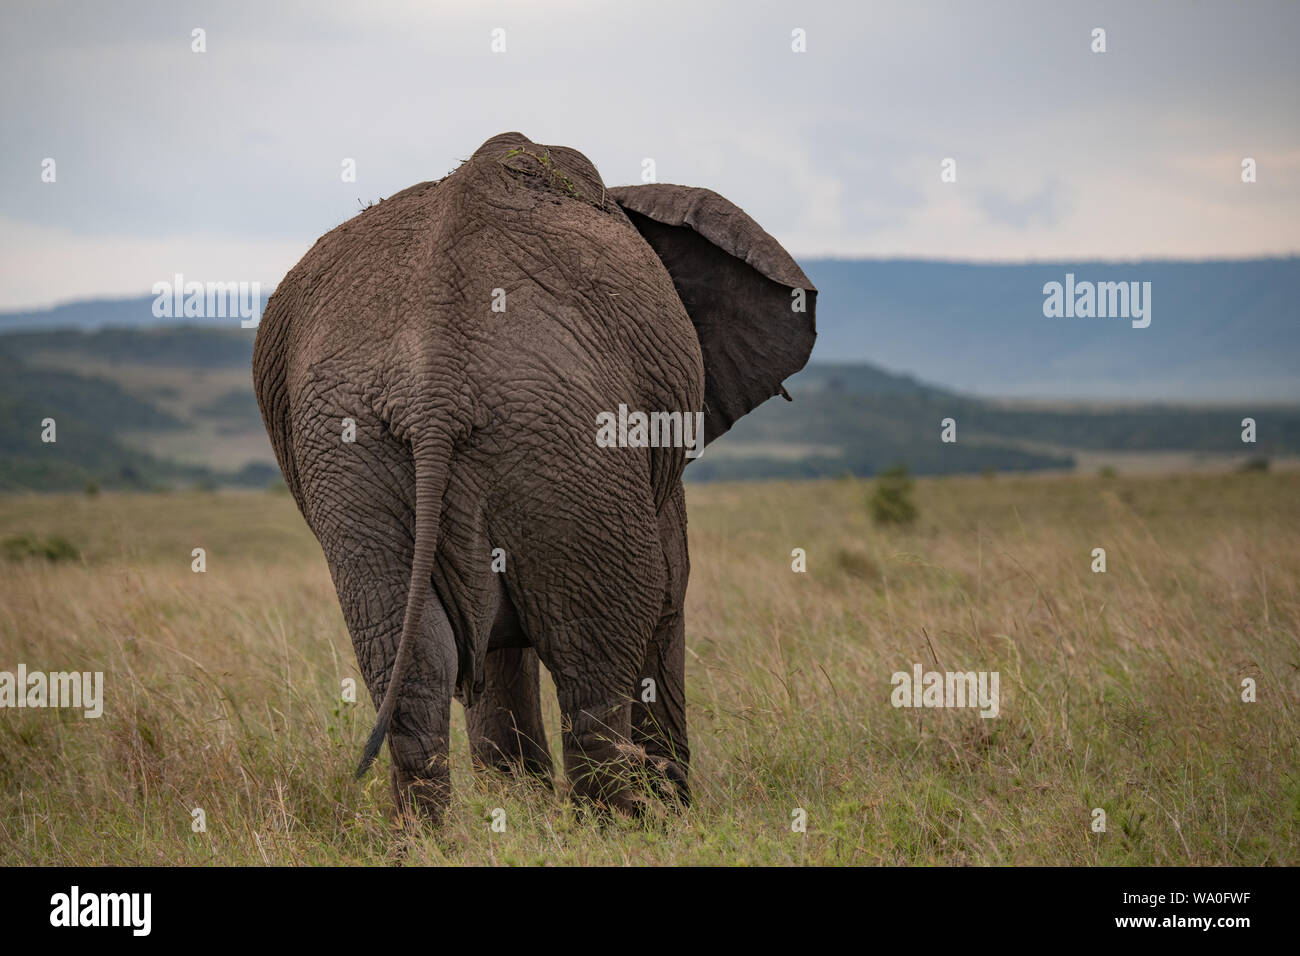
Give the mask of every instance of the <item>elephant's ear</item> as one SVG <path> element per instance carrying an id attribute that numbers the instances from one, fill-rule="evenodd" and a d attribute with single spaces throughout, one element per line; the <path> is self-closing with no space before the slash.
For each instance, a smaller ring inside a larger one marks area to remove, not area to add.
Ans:
<path id="1" fill-rule="evenodd" d="M 785 392 L 781 382 L 805 366 L 815 340 L 815 289 L 790 255 L 745 212 L 711 190 L 666 184 L 616 187 L 608 191 L 663 262 L 696 329 L 702 349 L 705 375 L 705 443 L 726 432 L 735 421 L 769 398 Z"/>

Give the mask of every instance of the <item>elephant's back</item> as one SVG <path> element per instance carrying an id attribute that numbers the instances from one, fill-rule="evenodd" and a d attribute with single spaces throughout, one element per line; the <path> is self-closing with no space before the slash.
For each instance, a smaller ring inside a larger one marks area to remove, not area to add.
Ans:
<path id="1" fill-rule="evenodd" d="M 430 334 L 430 319 L 438 320 L 442 314 L 430 306 L 436 295 L 426 277 L 439 270 L 433 250 L 439 245 L 440 224 L 448 221 L 447 200 L 438 182 L 424 182 L 369 207 L 321 237 L 281 281 L 268 302 L 259 325 L 253 356 L 254 385 L 263 419 L 287 484 L 302 505 L 293 450 L 295 433 L 313 419 L 321 388 L 335 388 L 353 396 L 348 399 L 387 422 L 394 432 L 403 438 L 420 408 L 435 398 L 417 387 L 412 369 L 431 342 L 450 355 L 456 349 L 445 333 Z M 441 395 L 458 389 L 455 383 L 446 383 Z"/>
<path id="2" fill-rule="evenodd" d="M 373 205 L 323 235 L 285 277 L 266 306 L 256 348 L 289 353 L 288 373 L 337 353 L 341 343 L 376 364 L 406 369 L 412 354 L 456 354 L 471 374 L 476 360 L 491 375 L 495 365 L 534 357 L 543 364 L 568 365 L 580 376 L 588 367 L 636 375 L 657 367 L 660 380 L 682 379 L 688 401 L 694 372 L 702 373 L 695 332 L 661 261 L 604 188 L 592 164 L 575 150 L 537 146 L 515 132 L 490 139 L 472 158 L 444 179 L 417 184 Z"/>
<path id="3" fill-rule="evenodd" d="M 254 354 L 259 396 L 269 431 L 292 428 L 291 398 L 311 391 L 305 384 L 327 366 L 353 383 L 371 406 L 398 417 L 431 403 L 420 382 L 437 382 L 437 405 L 461 404 L 456 413 L 513 429 L 519 441 L 591 441 L 593 414 L 627 404 L 641 409 L 685 412 L 703 407 L 703 371 L 698 338 L 663 264 L 604 188 L 590 163 L 575 150 L 547 152 L 513 133 L 487 142 L 472 159 L 443 180 L 417 184 L 366 209 L 321 237 L 281 283 L 267 305 Z"/>
<path id="4" fill-rule="evenodd" d="M 402 321 L 402 304 L 416 305 L 409 299 L 431 267 L 432 232 L 445 217 L 445 198 L 438 192 L 438 181 L 420 183 L 375 204 L 321 236 L 297 264 L 285 276 L 268 303 L 262 325 L 269 325 L 268 342 L 280 334 L 297 334 L 300 347 L 314 329 L 358 341 L 381 336 L 386 327 Z"/>

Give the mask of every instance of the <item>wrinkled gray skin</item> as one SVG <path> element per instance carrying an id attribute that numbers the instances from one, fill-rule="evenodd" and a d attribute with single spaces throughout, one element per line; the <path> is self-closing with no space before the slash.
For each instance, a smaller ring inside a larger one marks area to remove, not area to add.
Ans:
<path id="1" fill-rule="evenodd" d="M 359 775 L 388 736 L 396 807 L 440 818 L 449 800 L 448 728 L 453 695 L 466 706 L 475 764 L 552 776 L 537 687 L 539 657 L 553 676 L 562 712 L 564 763 L 577 796 L 626 811 L 637 807 L 633 770 L 684 800 L 689 756 L 685 721 L 683 600 L 688 576 L 682 448 L 601 448 L 596 442 L 598 412 L 704 410 L 707 441 L 782 388 L 780 382 L 803 366 L 813 344 L 815 291 L 793 260 L 743 212 L 709 190 L 662 184 L 606 189 L 592 163 L 573 149 L 535 145 L 517 132 L 494 136 L 448 178 L 416 185 L 379 203 L 322 237 L 276 288 L 259 327 L 252 367 L 259 404 L 285 480 L 325 554 L 362 672 L 379 714 Z M 655 701 L 641 702 L 644 678 L 656 681 Z M 492 310 L 495 288 L 506 291 L 505 312 Z M 355 442 L 343 442 L 344 418 L 355 421 Z M 491 570 L 496 548 L 505 551 L 505 572 Z M 794 289 L 806 290 L 805 311 L 796 309 Z"/>

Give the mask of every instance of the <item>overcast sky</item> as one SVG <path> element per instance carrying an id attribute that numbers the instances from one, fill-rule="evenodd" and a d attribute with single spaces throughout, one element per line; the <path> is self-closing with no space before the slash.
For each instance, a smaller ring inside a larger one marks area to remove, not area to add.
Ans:
<path id="1" fill-rule="evenodd" d="M 798 256 L 899 256 L 980 260 L 1251 256 L 1300 252 L 1300 2 L 787 2 L 718 4 L 703 2 L 321 2 L 6 3 L 0 33 L 0 308 L 36 306 L 99 295 L 143 295 L 161 279 L 277 281 L 320 235 L 375 199 L 444 174 L 491 135 L 509 130 L 586 152 L 610 185 L 640 181 L 643 159 L 654 159 L 658 181 L 710 186 L 744 208 Z M 1241 183 L 1242 157 L 1258 161 L 1258 183 Z M 941 162 L 956 159 L 957 183 L 940 182 Z M 1095 27 L 1106 29 L 1106 54 L 1090 52 Z M 343 159 L 356 159 L 357 182 L 340 181 Z M 206 30 L 206 53 L 191 52 L 193 29 Z M 795 28 L 806 31 L 806 53 L 791 52 Z M 40 180 L 45 158 L 55 159 L 56 183 Z M 493 29 L 504 29 L 506 52 L 491 52 Z"/>

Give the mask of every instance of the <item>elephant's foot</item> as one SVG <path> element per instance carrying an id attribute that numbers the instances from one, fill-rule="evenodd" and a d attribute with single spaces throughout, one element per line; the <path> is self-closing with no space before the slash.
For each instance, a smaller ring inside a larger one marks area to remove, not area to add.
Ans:
<path id="1" fill-rule="evenodd" d="M 396 816 L 399 823 L 417 823 L 426 821 L 435 825 L 441 824 L 450 804 L 451 786 L 447 741 L 422 741 L 408 737 L 390 737 L 390 749 L 393 759 L 390 781 Z"/>
<path id="2" fill-rule="evenodd" d="M 553 768 L 549 752 L 544 746 L 540 747 L 529 741 L 515 737 L 504 744 L 485 738 L 476 741 L 471 749 L 474 769 L 481 772 L 496 772 L 531 780 L 553 790 Z"/>
<path id="3" fill-rule="evenodd" d="M 625 705 L 597 708 L 575 708 L 565 714 L 563 736 L 565 770 L 575 802 L 587 807 L 633 815 L 639 811 L 632 783 L 631 763 L 619 750 L 627 739 L 625 730 L 629 728 L 630 708 Z"/>
<path id="4" fill-rule="evenodd" d="M 646 808 L 647 797 L 634 786 L 632 775 L 628 773 L 628 766 L 622 761 L 599 761 L 586 758 L 569 764 L 568 773 L 573 800 L 583 809 L 632 817 L 641 815 Z"/>
<path id="5" fill-rule="evenodd" d="M 647 752 L 645 747 L 617 737 L 599 721 L 583 713 L 579 720 L 588 722 L 588 726 L 566 736 L 566 768 L 574 797 L 580 802 L 596 808 L 630 816 L 642 816 L 654 802 L 678 808 L 689 806 L 689 792 L 685 768 L 668 758 Z"/>
<path id="6" fill-rule="evenodd" d="M 391 786 L 396 816 L 399 823 L 414 822 L 428 822 L 437 825 L 441 825 L 450 803 L 450 775 L 446 773 L 439 775 L 432 773 L 433 768 L 423 776 L 414 776 L 394 770 L 391 775 Z"/>
<path id="7" fill-rule="evenodd" d="M 680 746 L 674 745 L 673 738 L 664 733 L 651 714 L 650 720 L 634 722 L 630 755 L 641 769 L 642 776 L 658 799 L 669 805 L 683 809 L 690 806 L 691 800 L 688 782 L 689 762 L 689 751 L 685 744 L 684 726 L 678 733 L 677 739 L 681 741 Z"/>
<path id="8" fill-rule="evenodd" d="M 624 744 L 619 747 L 620 753 L 632 769 L 634 784 L 641 793 L 650 795 L 667 806 L 682 809 L 688 808 L 691 802 L 686 768 L 675 760 L 649 751 L 645 747 L 635 744 Z"/>
<path id="9" fill-rule="evenodd" d="M 690 806 L 690 797 L 685 775 L 679 766 L 671 761 L 649 755 L 641 748 L 632 744 L 619 744 L 614 759 L 599 761 L 586 758 L 570 767 L 569 773 L 574 799 L 583 806 L 598 812 L 638 818 L 657 813 L 657 808 L 681 811 Z"/>

